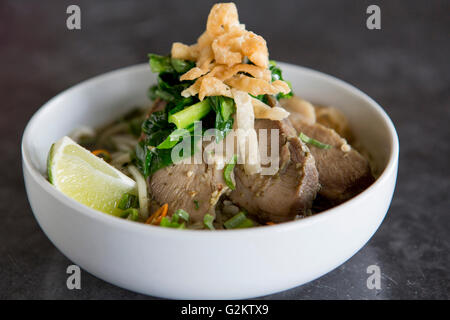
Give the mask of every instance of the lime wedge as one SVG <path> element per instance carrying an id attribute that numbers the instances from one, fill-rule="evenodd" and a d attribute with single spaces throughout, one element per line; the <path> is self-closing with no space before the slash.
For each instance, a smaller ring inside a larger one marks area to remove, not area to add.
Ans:
<path id="1" fill-rule="evenodd" d="M 67 137 L 64 137 L 51 146 L 49 154 L 47 167 L 49 180 L 56 188 L 68 196 L 94 209 L 113 215 L 118 215 L 123 211 L 117 208 L 118 203 L 124 193 L 128 193 L 137 194 L 136 185 L 135 181 L 110 165 L 102 159 L 96 156 Z"/>

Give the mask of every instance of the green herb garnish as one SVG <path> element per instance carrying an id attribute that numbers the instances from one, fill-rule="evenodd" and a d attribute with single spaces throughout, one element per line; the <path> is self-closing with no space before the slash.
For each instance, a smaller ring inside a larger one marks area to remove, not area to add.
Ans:
<path id="1" fill-rule="evenodd" d="M 251 219 L 247 218 L 244 212 L 240 212 L 225 222 L 224 225 L 226 229 L 246 228 L 253 227 L 254 225 L 253 221 Z"/>
<path id="2" fill-rule="evenodd" d="M 180 81 L 180 76 L 195 66 L 194 62 L 171 58 L 170 56 L 164 56 L 149 54 L 149 64 L 152 71 L 158 73 L 157 84 L 149 88 L 148 95 L 151 100 L 160 99 L 166 102 L 165 110 L 154 112 L 146 119 L 142 123 L 140 131 L 138 122 L 130 123 L 130 130 L 134 135 L 143 134 L 134 153 L 133 161 L 146 178 L 160 169 L 173 164 L 171 155 L 173 148 L 188 134 L 183 129 L 188 129 L 191 139 L 191 150 L 189 154 L 180 154 L 180 157 L 190 156 L 196 153 L 201 148 L 196 148 L 198 137 L 195 136 L 194 123 L 201 120 L 203 132 L 212 128 L 216 129 L 215 137 L 218 143 L 233 127 L 233 119 L 232 115 L 235 111 L 235 105 L 233 99 L 225 97 L 209 97 L 200 102 L 198 96 L 184 97 L 180 93 L 192 85 L 195 81 Z M 210 112 L 214 110 L 215 114 Z"/>
<path id="3" fill-rule="evenodd" d="M 292 98 L 293 94 L 291 82 L 284 80 L 281 69 L 276 66 L 276 62 L 270 59 L 269 64 L 269 70 L 271 71 L 272 77 L 272 82 L 277 80 L 281 80 L 286 82 L 292 90 L 290 92 L 286 94 L 280 93 L 276 95 L 276 100 Z"/>
<path id="4" fill-rule="evenodd" d="M 121 213 L 120 216 L 122 218 L 124 218 L 128 220 L 137 221 L 139 217 L 139 213 L 137 209 L 135 208 L 129 208 Z"/>
<path id="5" fill-rule="evenodd" d="M 162 227 L 174 228 L 179 229 L 185 229 L 185 223 L 178 223 L 178 219 L 177 221 L 174 221 L 173 216 L 172 219 L 171 219 L 167 217 L 163 217 L 161 220 L 160 225 Z"/>
<path id="6" fill-rule="evenodd" d="M 237 229 L 244 228 L 250 228 L 254 226 L 254 223 L 251 219 L 247 218 L 243 221 L 243 222 L 236 227 Z"/>
<path id="7" fill-rule="evenodd" d="M 225 166 L 224 171 L 224 179 L 226 184 L 231 190 L 235 190 L 235 185 L 232 178 L 231 177 L 231 173 L 233 172 L 235 165 L 237 161 L 237 155 L 234 155 L 229 163 Z"/>
<path id="8" fill-rule="evenodd" d="M 122 195 L 121 199 L 120 199 L 117 207 L 122 210 L 125 210 L 131 208 L 138 208 L 139 206 L 139 204 L 138 197 L 134 195 L 129 193 L 126 193 Z"/>
<path id="9" fill-rule="evenodd" d="M 179 219 L 180 218 L 186 221 L 187 222 L 189 222 L 190 217 L 189 213 L 182 209 L 178 209 L 174 214 L 173 213 L 172 220 L 176 219 L 176 223 Z"/>
<path id="10" fill-rule="evenodd" d="M 197 200 L 193 200 L 193 201 L 195 205 L 195 209 L 198 210 L 199 208 L 199 202 Z"/>
<path id="11" fill-rule="evenodd" d="M 210 214 L 205 214 L 203 221 L 205 227 L 211 230 L 215 230 L 214 225 L 213 227 L 213 222 L 215 218 Z"/>
<path id="12" fill-rule="evenodd" d="M 332 146 L 321 142 L 312 138 L 308 137 L 308 136 L 301 132 L 299 136 L 300 139 L 305 143 L 311 144 L 312 145 L 321 149 L 328 149 L 332 148 Z"/>
<path id="13" fill-rule="evenodd" d="M 210 104 L 213 109 L 216 113 L 215 124 L 216 134 L 215 132 L 216 138 L 216 142 L 221 141 L 225 137 L 228 132 L 232 130 L 234 120 L 232 115 L 235 111 L 235 104 L 233 99 L 227 97 L 219 96 L 208 97 L 209 101 L 210 99 Z"/>

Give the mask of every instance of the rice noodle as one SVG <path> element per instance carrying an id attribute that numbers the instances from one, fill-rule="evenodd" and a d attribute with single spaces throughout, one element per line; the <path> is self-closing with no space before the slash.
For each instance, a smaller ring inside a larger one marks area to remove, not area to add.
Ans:
<path id="1" fill-rule="evenodd" d="M 128 152 L 134 149 L 137 143 L 137 140 L 130 135 L 118 135 L 114 136 L 111 136 L 111 140 L 117 149 L 120 151 Z"/>
<path id="2" fill-rule="evenodd" d="M 129 167 L 128 165 L 128 170 L 135 180 L 137 184 L 139 201 L 139 207 L 140 205 L 139 211 L 140 215 L 143 219 L 147 219 L 149 214 L 148 209 L 149 204 L 148 203 L 149 201 L 147 193 L 147 186 L 146 181 L 142 174 L 140 172 L 135 166 L 131 165 Z"/>
<path id="3" fill-rule="evenodd" d="M 111 157 L 112 158 L 111 165 L 119 169 L 126 163 L 129 163 L 131 160 L 130 153 L 128 152 L 123 152 L 125 153 L 119 152 L 112 154 Z"/>
<path id="4" fill-rule="evenodd" d="M 96 134 L 94 129 L 91 128 L 86 126 L 84 126 L 74 130 L 69 136 L 70 138 L 78 143 L 82 137 L 87 137 L 91 138 L 95 137 Z"/>
<path id="5" fill-rule="evenodd" d="M 129 128 L 129 124 L 124 122 L 122 122 L 108 128 L 101 133 L 98 139 L 98 143 L 101 144 L 105 143 L 108 138 L 113 135 L 123 132 L 127 132 L 127 131 Z"/>
<path id="6" fill-rule="evenodd" d="M 255 117 L 252 102 L 248 93 L 234 89 L 231 90 L 236 104 L 236 111 L 235 120 L 237 143 L 238 150 L 240 161 L 243 161 L 244 169 L 247 174 L 252 174 L 261 172 L 260 157 L 257 136 L 254 127 L 254 123 Z"/>

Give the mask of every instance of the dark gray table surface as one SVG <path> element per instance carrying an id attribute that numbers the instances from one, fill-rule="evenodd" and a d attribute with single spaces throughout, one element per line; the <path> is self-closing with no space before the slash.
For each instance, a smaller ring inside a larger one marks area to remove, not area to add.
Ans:
<path id="1" fill-rule="evenodd" d="M 398 131 L 400 142 L 400 160 L 397 186 L 390 209 L 382 225 L 367 245 L 348 261 L 327 275 L 300 287 L 262 298 L 275 299 L 449 299 L 450 295 L 450 211 L 450 142 L 450 12 L 449 1 L 280 1 L 241 1 L 237 2 L 241 20 L 247 27 L 267 38 L 272 58 L 313 68 L 345 80 L 361 89 L 382 105 L 391 117 Z M 40 229 L 33 216 L 26 197 L 21 169 L 20 139 L 28 119 L 41 105 L 59 92 L 79 82 L 104 72 L 146 61 L 146 53 L 168 53 L 173 40 L 192 44 L 204 28 L 211 1 L 4 1 L 0 1 L 0 137 L 1 141 L 0 174 L 0 299 L 56 298 L 69 299 L 121 299 L 150 298 L 113 286 L 82 271 L 82 289 L 70 291 L 66 286 L 66 267 L 72 263 L 55 248 Z M 79 4 L 82 14 L 82 30 L 69 32 L 66 27 L 66 9 L 69 4 Z M 369 4 L 380 5 L 382 29 L 373 31 L 366 29 L 366 9 Z M 367 289 L 367 266 L 377 264 L 382 272 L 381 290 Z"/>

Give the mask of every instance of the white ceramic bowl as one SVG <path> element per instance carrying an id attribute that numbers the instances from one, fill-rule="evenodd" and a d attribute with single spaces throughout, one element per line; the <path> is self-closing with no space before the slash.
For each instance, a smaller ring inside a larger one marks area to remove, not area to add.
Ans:
<path id="1" fill-rule="evenodd" d="M 159 297 L 197 299 L 247 298 L 265 295 L 298 286 L 321 276 L 337 267 L 351 257 L 370 239 L 381 223 L 389 207 L 396 181 L 399 149 L 397 134 L 390 119 L 379 105 L 359 90 L 335 78 L 309 69 L 287 64 L 281 64 L 286 79 L 290 80 L 298 95 L 319 104 L 336 106 L 345 113 L 356 136 L 372 155 L 381 175 L 372 186 L 354 198 L 330 210 L 302 220 L 271 226 L 240 230 L 214 231 L 177 230 L 146 225 L 124 220 L 90 209 L 59 192 L 45 179 L 46 157 L 51 144 L 79 126 L 98 126 L 113 120 L 132 106 L 149 104 L 146 95 L 147 88 L 156 80 L 146 64 L 126 68 L 99 76 L 70 88 L 49 101 L 32 117 L 24 133 L 22 143 L 23 169 L 28 197 L 35 216 L 46 235 L 61 252 L 83 269 L 108 282 L 130 290 Z"/>

